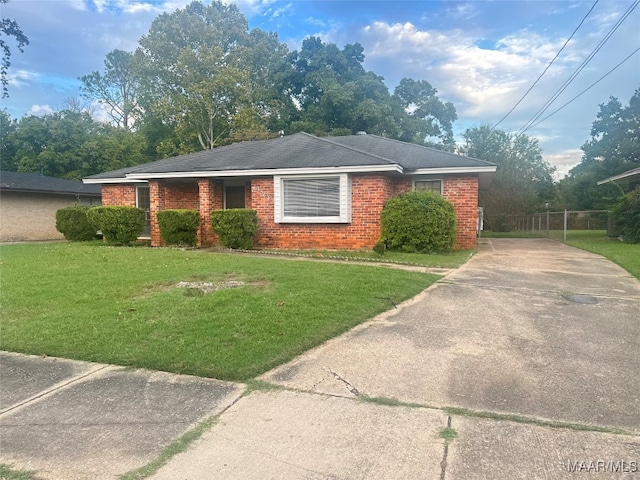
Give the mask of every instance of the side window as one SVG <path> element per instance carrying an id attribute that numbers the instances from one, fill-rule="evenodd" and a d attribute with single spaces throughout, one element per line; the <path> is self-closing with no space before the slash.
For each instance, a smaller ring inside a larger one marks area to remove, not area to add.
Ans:
<path id="1" fill-rule="evenodd" d="M 428 191 L 438 195 L 442 195 L 442 180 L 416 180 L 414 183 L 414 189 L 418 191 Z"/>

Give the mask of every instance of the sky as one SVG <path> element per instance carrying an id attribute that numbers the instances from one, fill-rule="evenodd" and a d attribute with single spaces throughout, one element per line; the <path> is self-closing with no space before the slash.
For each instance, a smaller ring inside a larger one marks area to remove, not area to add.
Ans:
<path id="1" fill-rule="evenodd" d="M 364 67 L 383 77 L 391 93 L 403 77 L 427 81 L 437 89 L 440 99 L 454 103 L 458 117 L 453 127 L 457 143 L 461 143 L 464 130 L 486 124 L 514 133 L 522 131 L 539 141 L 545 160 L 556 167 L 559 179 L 581 160 L 581 147 L 590 137 L 590 130 L 601 105 L 614 96 L 625 106 L 636 89 L 640 88 L 640 51 L 631 54 L 640 47 L 640 9 L 638 0 L 543 0 L 397 1 L 225 0 L 236 5 L 247 18 L 250 27 L 275 32 L 291 51 L 299 49 L 304 39 L 312 35 L 340 47 L 358 42 L 364 47 Z M 9 70 L 9 95 L 0 104 L 14 119 L 30 114 L 41 115 L 62 109 L 66 100 L 80 98 L 78 77 L 103 69 L 106 54 L 115 49 L 134 51 L 141 36 L 147 33 L 154 18 L 164 12 L 172 12 L 190 2 L 186 0 L 13 0 L 0 6 L 2 18 L 15 19 L 31 41 L 21 54 L 12 42 L 11 66 Z M 572 81 L 531 127 L 531 121 L 572 76 Z M 503 121 L 504 116 L 531 90 Z M 547 70 L 535 86 L 531 86 Z"/>

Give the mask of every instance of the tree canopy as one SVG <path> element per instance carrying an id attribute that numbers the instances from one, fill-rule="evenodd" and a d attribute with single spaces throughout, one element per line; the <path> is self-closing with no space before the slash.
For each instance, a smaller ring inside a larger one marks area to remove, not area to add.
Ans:
<path id="1" fill-rule="evenodd" d="M 640 89 L 637 89 L 626 106 L 613 96 L 607 103 L 601 104 L 591 129 L 591 138 L 582 145 L 583 158 L 558 185 L 561 203 L 570 208 L 581 210 L 598 209 L 609 209 L 619 202 L 623 193 L 617 185 L 612 183 L 597 186 L 598 181 L 640 166 Z"/>
<path id="2" fill-rule="evenodd" d="M 458 153 L 496 163 L 498 167 L 495 177 L 489 188 L 480 194 L 480 204 L 484 207 L 485 217 L 489 227 L 495 230 L 502 229 L 510 216 L 521 216 L 538 210 L 553 197 L 553 174 L 555 169 L 544 160 L 537 140 L 525 135 L 516 135 L 486 125 L 469 129 L 464 134 L 465 143 L 458 148 Z"/>
<path id="3" fill-rule="evenodd" d="M 29 40 L 15 20 L 2 18 L 0 21 L 0 47 L 2 57 L 0 61 L 0 82 L 2 85 L 2 98 L 8 97 L 8 82 L 7 78 L 8 70 L 11 65 L 11 58 L 12 52 L 9 44 L 5 38 L 13 37 L 17 48 L 22 53 L 24 46 L 29 45 Z M 9 0 L 0 0 L 0 5 L 9 3 Z"/>

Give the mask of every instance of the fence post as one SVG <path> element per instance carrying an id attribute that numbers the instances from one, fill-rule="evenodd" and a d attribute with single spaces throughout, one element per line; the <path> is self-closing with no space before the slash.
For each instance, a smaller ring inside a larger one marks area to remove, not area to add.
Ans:
<path id="1" fill-rule="evenodd" d="M 564 209 L 564 217 L 563 236 L 563 240 L 566 244 L 567 232 L 567 209 Z"/>

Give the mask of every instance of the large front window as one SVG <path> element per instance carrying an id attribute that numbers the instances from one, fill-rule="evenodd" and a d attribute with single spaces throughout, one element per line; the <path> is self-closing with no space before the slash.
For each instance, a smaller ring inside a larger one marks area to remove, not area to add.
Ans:
<path id="1" fill-rule="evenodd" d="M 350 195 L 349 180 L 346 174 L 338 175 L 314 177 L 293 177 L 278 176 L 274 177 L 274 193 L 275 221 L 281 223 L 350 223 Z"/>

